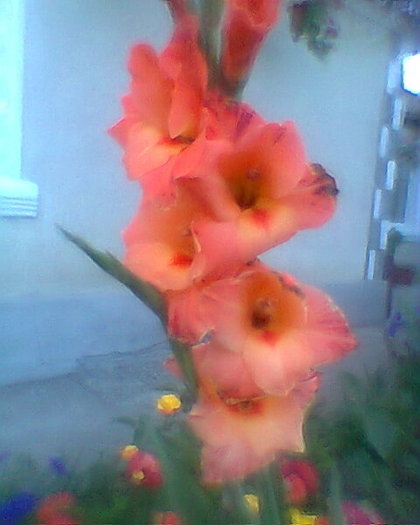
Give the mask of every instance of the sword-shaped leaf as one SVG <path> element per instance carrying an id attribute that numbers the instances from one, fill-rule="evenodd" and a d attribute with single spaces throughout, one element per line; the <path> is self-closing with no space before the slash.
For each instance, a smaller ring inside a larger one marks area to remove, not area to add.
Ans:
<path id="1" fill-rule="evenodd" d="M 166 325 L 166 306 L 163 294 L 150 284 L 145 282 L 139 278 L 129 270 L 115 257 L 111 253 L 101 251 L 95 248 L 82 238 L 73 234 L 59 226 L 59 230 L 63 233 L 64 236 L 79 248 L 93 261 L 102 269 L 124 285 L 159 317 L 163 324 Z"/>

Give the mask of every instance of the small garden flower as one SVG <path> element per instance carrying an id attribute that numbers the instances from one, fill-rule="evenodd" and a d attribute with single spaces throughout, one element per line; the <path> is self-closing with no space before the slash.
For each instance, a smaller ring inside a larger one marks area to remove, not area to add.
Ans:
<path id="1" fill-rule="evenodd" d="M 127 460 L 127 463 L 125 471 L 126 479 L 134 485 L 147 487 L 152 489 L 157 488 L 162 485 L 162 475 L 159 462 L 156 457 L 139 449 L 126 446 L 122 453 L 123 458 Z"/>
<path id="2" fill-rule="evenodd" d="M 169 512 L 156 513 L 154 517 L 153 525 L 182 525 L 182 521 L 180 517 L 174 512 L 167 511 Z"/>
<path id="3" fill-rule="evenodd" d="M 291 508 L 290 513 L 291 525 L 319 525 L 319 516 L 306 514 L 302 512 L 296 508 Z"/>
<path id="4" fill-rule="evenodd" d="M 74 517 L 73 513 L 76 505 L 76 499 L 71 493 L 65 492 L 53 494 L 43 500 L 37 510 L 38 525 L 79 525 L 80 521 Z"/>
<path id="5" fill-rule="evenodd" d="M 19 492 L 8 498 L 7 500 L 0 503 L 0 523 L 7 525 L 19 525 L 25 517 L 27 517 L 36 507 L 39 498 L 33 493 L 29 492 Z"/>
<path id="6" fill-rule="evenodd" d="M 174 413 L 178 411 L 181 407 L 181 400 L 177 395 L 173 394 L 165 394 L 160 397 L 157 402 L 156 406 L 159 411 L 165 415 L 169 415 Z"/>
<path id="7" fill-rule="evenodd" d="M 318 473 L 313 465 L 310 461 L 303 459 L 288 459 L 286 458 L 281 460 L 280 465 L 280 469 L 285 485 L 287 493 L 287 498 L 290 503 L 295 506 L 305 503 L 305 502 L 309 496 L 317 491 L 319 482 L 319 477 Z"/>
<path id="8" fill-rule="evenodd" d="M 260 504 L 258 496 L 254 494 L 245 494 L 244 496 L 244 500 L 247 506 L 252 513 L 257 514 L 259 513 L 260 509 Z"/>
<path id="9" fill-rule="evenodd" d="M 121 458 L 127 461 L 128 461 L 139 452 L 139 450 L 137 446 L 133 445 L 128 445 L 121 449 L 120 454 Z"/>

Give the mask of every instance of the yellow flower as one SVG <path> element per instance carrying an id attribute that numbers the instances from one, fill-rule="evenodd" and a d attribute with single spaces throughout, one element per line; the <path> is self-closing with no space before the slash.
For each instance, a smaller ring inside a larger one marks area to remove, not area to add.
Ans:
<path id="1" fill-rule="evenodd" d="M 299 509 L 295 508 L 290 509 L 291 525 L 316 525 L 316 521 L 318 517 L 318 516 L 313 515 L 309 515 L 302 513 Z"/>
<path id="2" fill-rule="evenodd" d="M 135 484 L 141 484 L 145 477 L 145 475 L 143 471 L 142 470 L 138 470 L 138 471 L 133 472 L 130 478 L 131 481 Z"/>
<path id="3" fill-rule="evenodd" d="M 258 514 L 260 505 L 259 504 L 259 499 L 256 495 L 252 494 L 245 494 L 243 497 L 247 506 L 250 510 L 252 512 L 256 514 Z"/>
<path id="4" fill-rule="evenodd" d="M 128 461 L 137 453 L 139 449 L 134 445 L 130 445 L 123 447 L 120 452 L 120 454 L 121 458 L 127 461 Z"/>
<path id="5" fill-rule="evenodd" d="M 157 401 L 156 406 L 159 411 L 165 415 L 171 414 L 179 410 L 181 406 L 181 400 L 177 395 L 173 394 L 165 394 L 160 397 Z"/>

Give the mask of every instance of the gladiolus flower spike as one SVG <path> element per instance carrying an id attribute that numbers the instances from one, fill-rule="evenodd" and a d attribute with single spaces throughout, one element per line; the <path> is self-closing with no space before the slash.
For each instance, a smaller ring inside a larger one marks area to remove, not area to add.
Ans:
<path id="1" fill-rule="evenodd" d="M 234 100 L 248 76 L 261 45 L 279 17 L 280 0 L 225 0 L 223 16 L 219 2 L 206 29 L 199 26 L 207 22 L 190 10 L 188 0 L 167 0 L 175 24 L 174 35 L 160 54 L 143 42 L 133 47 L 129 61 L 131 80 L 128 94 L 123 99 L 124 116 L 110 131 L 124 149 L 123 159 L 129 178 L 140 182 L 143 191 L 139 208 L 123 235 L 126 249 L 123 265 L 142 283 L 140 297 L 144 296 L 163 321 L 177 362 L 169 365 L 172 371 L 184 380 L 193 398 L 187 421 L 202 443 L 202 472 L 205 483 L 221 483 L 242 478 L 273 462 L 281 452 L 302 452 L 304 448 L 302 429 L 305 413 L 321 382 L 316 369 L 343 357 L 357 345 L 342 313 L 325 293 L 298 281 L 286 272 L 277 272 L 259 262 L 257 256 L 291 238 L 302 229 L 319 227 L 331 218 L 336 208 L 337 187 L 334 180 L 321 165 L 309 163 L 298 131 L 292 122 L 268 123 L 246 104 Z M 153 456 L 129 445 L 122 451 L 129 483 L 154 487 L 163 483 L 158 462 Z M 291 504 L 298 504 L 316 488 L 317 480 L 310 468 L 295 465 L 297 471 L 287 473 Z M 171 394 L 160 397 L 156 406 L 162 414 L 171 414 L 180 409 L 180 400 Z M 295 512 L 294 517 L 303 523 L 316 517 Z M 87 253 L 100 263 L 96 253 Z M 216 45 L 219 35 L 221 44 L 219 52 Z"/>

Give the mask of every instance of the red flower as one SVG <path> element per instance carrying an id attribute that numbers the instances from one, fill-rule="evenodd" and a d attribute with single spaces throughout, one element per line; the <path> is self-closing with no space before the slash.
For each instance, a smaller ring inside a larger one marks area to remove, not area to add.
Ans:
<path id="1" fill-rule="evenodd" d="M 160 487 L 162 484 L 162 475 L 159 462 L 155 456 L 140 450 L 135 447 L 127 447 L 130 448 L 130 452 L 127 456 L 123 455 L 127 460 L 127 464 L 125 474 L 128 481 L 134 485 L 147 487 L 152 489 Z"/>
<path id="2" fill-rule="evenodd" d="M 307 498 L 317 490 L 319 482 L 319 476 L 317 471 L 310 461 L 303 459 L 283 459 L 280 464 L 280 470 L 286 485 L 287 495 L 289 502 L 293 505 L 299 505 L 305 502 Z"/>
<path id="3" fill-rule="evenodd" d="M 180 517 L 176 513 L 172 512 L 167 512 L 157 513 L 154 517 L 153 525 L 182 525 L 182 521 Z"/>
<path id="4" fill-rule="evenodd" d="M 72 494 L 63 491 L 62 493 L 54 494 L 45 498 L 37 510 L 37 520 L 40 525 L 79 525 L 80 522 L 72 516 L 72 510 L 76 504 L 76 500 Z"/>
<path id="5" fill-rule="evenodd" d="M 222 68 L 224 76 L 228 84 L 233 88 L 241 84 L 246 77 L 267 34 L 277 22 L 280 3 L 280 0 L 227 0 L 227 11 L 224 24 L 223 33 Z"/>

